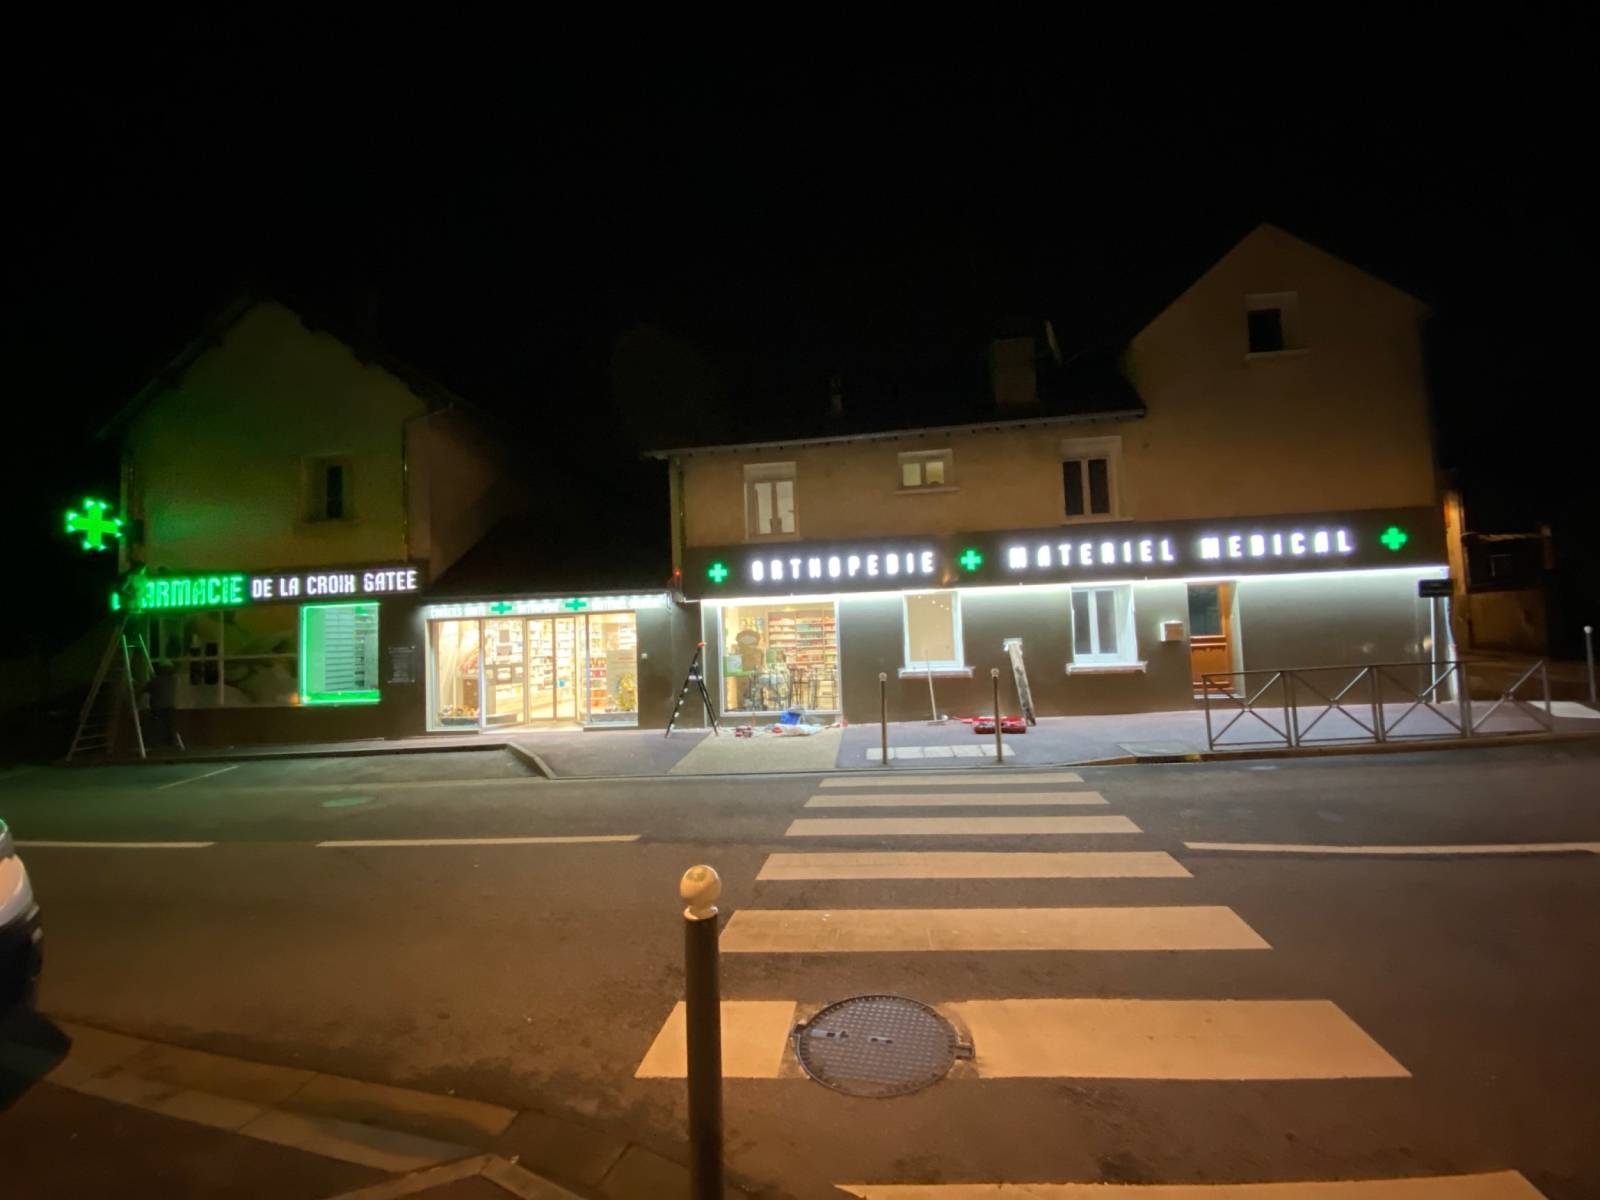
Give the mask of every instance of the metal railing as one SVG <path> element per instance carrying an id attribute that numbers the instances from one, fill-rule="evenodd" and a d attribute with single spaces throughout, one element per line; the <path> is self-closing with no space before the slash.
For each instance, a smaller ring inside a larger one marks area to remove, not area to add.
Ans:
<path id="1" fill-rule="evenodd" d="M 1474 712 L 1472 675 L 1514 670 L 1498 664 L 1460 660 L 1409 662 L 1205 673 L 1200 677 L 1208 745 L 1211 749 L 1346 744 L 1479 736 L 1489 733 L 1537 733 L 1554 731 L 1554 720 L 1545 661 L 1541 659 L 1521 671 L 1511 683 L 1479 701 L 1493 700 L 1480 712 Z M 1486 725 L 1502 709 L 1530 719 L 1533 725 L 1489 730 Z M 1543 709 L 1518 693 L 1537 677 Z M 1259 738 L 1225 738 L 1242 721 L 1244 731 L 1263 733 Z"/>

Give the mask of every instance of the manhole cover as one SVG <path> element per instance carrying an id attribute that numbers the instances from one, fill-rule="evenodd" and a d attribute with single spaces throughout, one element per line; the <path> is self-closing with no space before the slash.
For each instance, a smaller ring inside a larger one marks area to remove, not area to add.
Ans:
<path id="1" fill-rule="evenodd" d="M 971 1057 L 971 1047 L 962 1043 L 954 1027 L 931 1007 L 909 998 L 892 995 L 868 995 L 843 1000 L 827 1006 L 794 1030 L 795 1051 L 801 1066 L 812 1079 L 842 1093 L 860 1097 L 883 1098 L 904 1095 L 926 1088 L 944 1078 L 958 1057 Z"/>

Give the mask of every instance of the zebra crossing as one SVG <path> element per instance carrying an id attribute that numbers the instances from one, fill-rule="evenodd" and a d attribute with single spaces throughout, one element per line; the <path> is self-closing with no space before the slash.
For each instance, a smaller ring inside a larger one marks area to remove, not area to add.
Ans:
<path id="1" fill-rule="evenodd" d="M 969 880 L 1034 881 L 1031 899 L 1054 881 L 1104 880 L 1193 882 L 1192 873 L 1170 854 L 1091 840 L 1089 848 L 1036 850 L 1035 838 L 1134 838 L 1145 832 L 1124 813 L 1070 811 L 1112 807 L 1074 772 L 994 773 L 990 771 L 823 779 L 802 807 L 828 815 L 794 817 L 784 839 L 871 840 L 871 849 L 785 850 L 767 855 L 756 880 L 778 905 L 736 909 L 721 935 L 724 955 L 807 956 L 1022 951 L 1069 953 L 1080 966 L 1096 953 L 1270 954 L 1270 944 L 1231 907 L 1183 902 L 1138 905 L 920 908 L 783 906 L 786 885 L 833 880 L 864 885 Z M 1315 1081 L 1407 1079 L 1411 1072 L 1329 998 L 1279 999 L 1063 996 L 1003 998 L 980 996 L 937 1004 L 976 1049 L 972 1062 L 943 1086 L 972 1088 L 986 1080 Z M 1210 1200 L 1265 1200 L 1472 1197 L 1484 1200 L 1536 1200 L 1540 1193 L 1514 1171 L 1490 1175 L 1208 1186 L 1202 1193 L 1187 1185 L 1117 1187 L 1130 1200 L 1173 1200 L 1201 1193 Z M 739 1079 L 802 1080 L 789 1039 L 796 1024 L 830 997 L 797 995 L 722 1002 L 724 1074 Z M 1065 1200 L 1102 1195 L 1100 1183 L 839 1184 L 857 1196 L 927 1200 L 1022 1194 Z M 639 1079 L 678 1079 L 685 1074 L 685 1013 L 680 1002 L 668 1016 L 635 1073 Z M 901 839 L 977 841 L 984 849 L 893 849 Z M 1041 810 L 1023 816 L 984 812 L 1000 808 Z"/>

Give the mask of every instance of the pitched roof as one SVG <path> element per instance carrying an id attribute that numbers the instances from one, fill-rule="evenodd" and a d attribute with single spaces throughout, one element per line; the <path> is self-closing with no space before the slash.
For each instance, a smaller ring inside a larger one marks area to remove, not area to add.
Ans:
<path id="1" fill-rule="evenodd" d="M 190 367 L 206 353 L 220 346 L 230 329 L 258 306 L 272 302 L 294 313 L 309 332 L 325 332 L 345 345 L 362 364 L 374 364 L 401 382 L 431 408 L 461 408 L 483 419 L 495 420 L 422 371 L 384 351 L 372 337 L 330 321 L 305 305 L 251 289 L 240 290 L 210 315 L 178 351 L 155 371 L 147 383 L 96 432 L 98 440 L 118 435 L 157 397 L 178 385 Z"/>

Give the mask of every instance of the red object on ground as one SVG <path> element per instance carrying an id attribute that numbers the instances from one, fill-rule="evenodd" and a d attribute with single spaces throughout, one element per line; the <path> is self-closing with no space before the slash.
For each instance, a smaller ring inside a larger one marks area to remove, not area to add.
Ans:
<path id="1" fill-rule="evenodd" d="M 1028 730 L 1024 717 L 1004 714 L 1001 718 L 1001 733 L 1025 734 Z M 995 729 L 994 717 L 971 717 L 960 719 L 972 725 L 974 732 L 978 734 L 993 734 Z"/>

